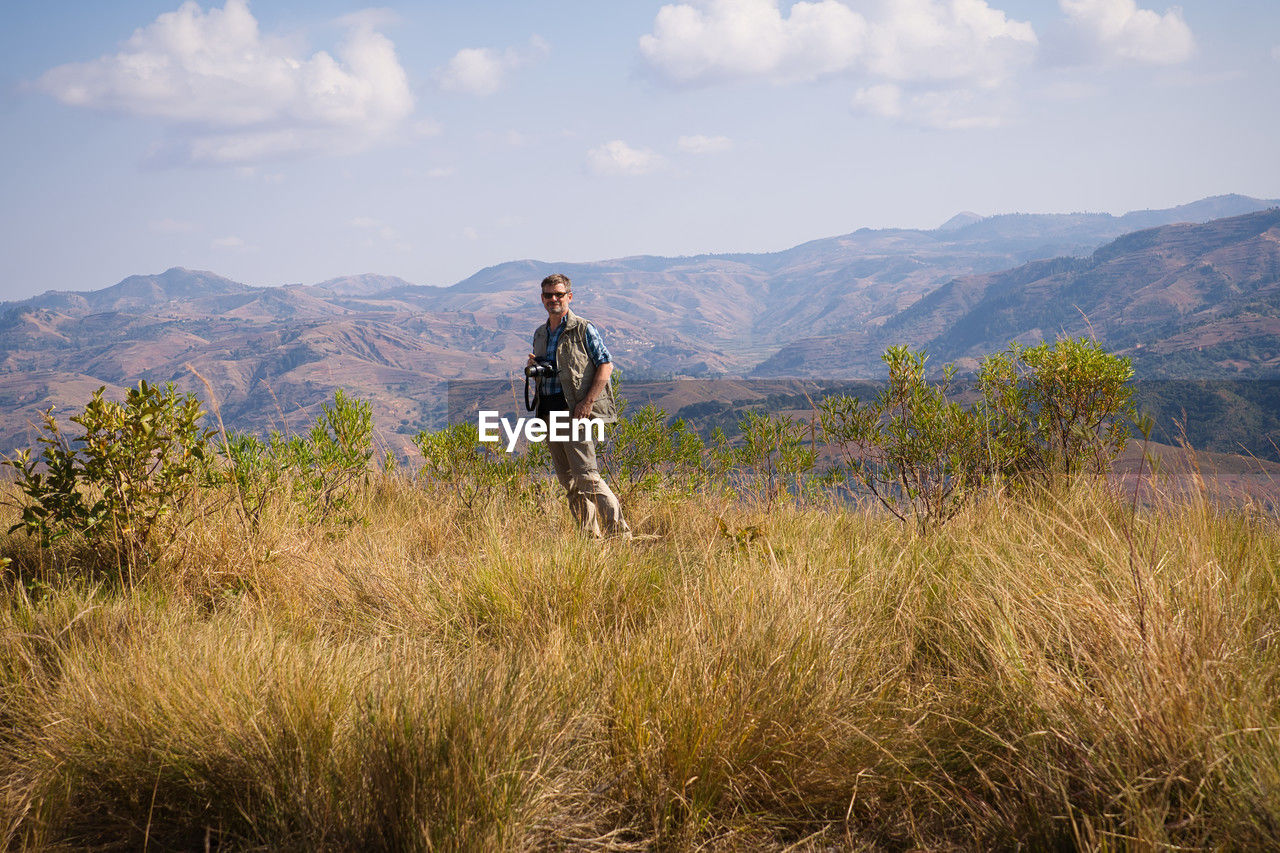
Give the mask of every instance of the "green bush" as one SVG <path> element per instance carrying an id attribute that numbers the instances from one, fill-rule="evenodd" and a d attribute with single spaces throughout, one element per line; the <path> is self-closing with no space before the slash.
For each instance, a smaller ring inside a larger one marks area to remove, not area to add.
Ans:
<path id="1" fill-rule="evenodd" d="M 347 396 L 343 389 L 337 389 L 332 404 L 322 404 L 322 411 L 306 434 L 287 436 L 274 432 L 265 440 L 251 433 L 235 432 L 229 434 L 224 447 L 229 479 L 235 489 L 241 511 L 249 525 L 256 531 L 260 526 L 264 510 L 288 489 L 308 520 L 315 522 L 335 521 L 348 523 L 360 520 L 353 511 L 355 494 L 368 475 L 373 454 L 372 441 L 373 428 L 370 402 Z"/>
<path id="2" fill-rule="evenodd" d="M 1132 404 L 1133 388 L 1131 384 L 1133 373 L 1130 360 L 1109 354 L 1098 343 L 1081 338 L 1061 340 L 1052 345 L 1045 343 L 1023 350 L 1013 349 L 1014 354 L 1027 368 L 1024 384 L 1028 406 L 1048 467 L 1055 472 L 1075 473 L 1086 468 L 1100 473 L 1125 448 L 1129 436 L 1128 427 L 1135 415 Z"/>
<path id="3" fill-rule="evenodd" d="M 229 477 L 238 497 L 240 509 L 251 528 L 255 531 L 259 530 L 263 512 L 280 488 L 282 480 L 282 471 L 272 449 L 281 447 L 283 443 L 277 436 L 272 444 L 251 433 L 237 432 L 228 435 L 224 450 L 229 464 Z"/>
<path id="4" fill-rule="evenodd" d="M 705 449 L 701 438 L 679 418 L 669 425 L 667 412 L 650 404 L 630 413 L 624 413 L 613 426 L 601 450 L 601 464 L 606 476 L 623 503 L 637 494 L 692 494 L 705 484 L 708 475 L 702 461 Z"/>
<path id="5" fill-rule="evenodd" d="M 954 365 L 946 365 L 937 383 L 926 380 L 926 354 L 892 346 L 882 357 L 889 369 L 889 381 L 876 400 L 866 403 L 849 395 L 829 398 L 820 405 L 820 419 L 827 444 L 836 450 L 845 476 L 867 489 L 900 519 L 913 518 L 923 527 L 948 521 L 970 498 L 995 485 L 1043 485 L 1087 471 L 1102 474 L 1126 445 L 1134 414 L 1130 360 L 1107 353 L 1098 343 L 1084 339 L 1065 339 L 1028 348 L 1016 346 L 983 360 L 977 379 L 978 401 L 966 407 L 953 398 Z"/>
<path id="6" fill-rule="evenodd" d="M 979 414 L 982 432 L 985 476 L 1006 484 L 1021 485 L 1048 471 L 1048 462 L 1030 406 L 1030 401 L 1022 375 L 1024 368 L 1018 357 L 1020 350 L 1012 346 L 1004 352 L 988 356 L 982 360 L 977 379 L 977 388 L 981 395 Z"/>
<path id="7" fill-rule="evenodd" d="M 925 379 L 926 354 L 892 346 L 882 357 L 889 369 L 889 382 L 873 402 L 863 403 L 859 398 L 842 395 L 824 400 L 819 407 L 819 418 L 826 443 L 835 448 L 846 475 L 866 488 L 899 519 L 913 518 L 922 526 L 944 522 L 956 514 L 974 489 L 984 481 L 986 472 L 979 418 L 974 411 L 949 399 L 955 367 L 947 365 L 939 383 L 931 384 Z"/>
<path id="8" fill-rule="evenodd" d="M 534 489 L 533 474 L 539 470 L 545 471 L 549 458 L 545 443 L 531 443 L 524 454 L 507 453 L 498 442 L 480 442 L 477 426 L 459 422 L 439 430 L 420 432 L 412 439 L 424 458 L 418 475 L 422 481 L 451 491 L 467 511 L 484 508 L 499 495 L 532 494 Z"/>
<path id="9" fill-rule="evenodd" d="M 171 383 L 162 388 L 143 381 L 126 393 L 123 403 L 104 398 L 105 387 L 97 390 L 83 412 L 69 419 L 83 428 L 83 433 L 69 440 L 61 431 L 51 409 L 44 414 L 44 431 L 37 440 L 42 449 L 34 457 L 30 448 L 4 463 L 17 470 L 17 484 L 26 501 L 19 521 L 12 528 L 51 541 L 76 532 L 97 545 L 111 544 L 130 564 L 153 555 L 159 521 L 187 504 L 209 470 L 211 431 L 201 427 L 203 412 L 195 394 L 178 394 Z"/>
<path id="10" fill-rule="evenodd" d="M 761 500 L 768 505 L 790 494 L 803 492 L 803 479 L 815 468 L 816 456 L 813 445 L 805 447 L 806 435 L 811 426 L 786 415 L 748 410 L 739 421 L 741 444 L 730 444 L 722 430 L 717 429 L 712 435 L 711 458 L 724 483 L 740 496 Z"/>
<path id="11" fill-rule="evenodd" d="M 347 396 L 343 389 L 336 389 L 332 405 L 322 403 L 322 411 L 307 434 L 285 438 L 273 433 L 268 454 L 274 464 L 266 466 L 267 477 L 278 475 L 272 468 L 286 472 L 292 477 L 295 498 L 300 499 L 307 514 L 314 521 L 357 521 L 351 510 L 357 487 L 367 478 L 372 454 L 372 415 L 370 402 Z M 257 449 L 250 445 L 250 454 Z"/>

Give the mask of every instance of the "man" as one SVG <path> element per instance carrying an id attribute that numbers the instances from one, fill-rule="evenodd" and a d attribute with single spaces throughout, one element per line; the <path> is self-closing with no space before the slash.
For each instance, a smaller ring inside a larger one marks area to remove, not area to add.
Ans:
<path id="1" fill-rule="evenodd" d="M 541 281 L 541 299 L 548 316 L 547 323 L 538 327 L 533 335 L 533 351 L 527 363 L 533 364 L 536 359 L 546 359 L 555 366 L 552 375 L 541 380 L 538 416 L 546 421 L 552 412 L 569 412 L 572 418 L 597 418 L 606 423 L 617 421 L 610 380 L 613 369 L 611 356 L 594 326 L 569 310 L 573 297 L 569 277 L 555 273 Z M 548 441 L 556 476 L 566 491 L 571 511 L 583 530 L 594 537 L 604 536 L 630 538 L 630 530 L 624 519 L 618 499 L 599 474 L 593 442 L 589 439 L 580 441 Z"/>

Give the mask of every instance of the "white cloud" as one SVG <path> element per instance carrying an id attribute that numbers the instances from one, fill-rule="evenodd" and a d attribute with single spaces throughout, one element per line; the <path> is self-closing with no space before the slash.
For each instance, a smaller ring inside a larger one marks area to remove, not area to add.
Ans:
<path id="1" fill-rule="evenodd" d="M 665 5 L 657 12 L 653 33 L 640 37 L 639 48 L 643 60 L 659 78 L 674 85 L 698 85 L 759 76 L 779 80 L 804 80 L 850 69 L 862 53 L 867 29 L 865 18 L 836 0 L 795 3 L 784 18 L 776 0 L 698 0 L 692 3 Z"/>
<path id="2" fill-rule="evenodd" d="M 222 249 L 242 249 L 246 247 L 245 241 L 241 238 L 237 236 L 232 235 L 214 239 L 211 244 L 213 248 Z"/>
<path id="3" fill-rule="evenodd" d="M 664 157 L 650 150 L 633 148 L 621 140 L 613 140 L 590 150 L 587 154 L 587 168 L 590 173 L 601 176 L 629 176 L 646 174 L 662 168 L 665 164 Z"/>
<path id="4" fill-rule="evenodd" d="M 94 60 L 55 67 L 39 78 L 38 86 L 64 103 L 119 113 L 162 118 L 176 125 L 180 135 L 164 149 L 168 157 L 193 163 L 235 164 L 305 153 L 359 151 L 391 133 L 413 110 L 413 98 L 392 42 L 372 28 L 373 17 L 355 18 L 335 58 L 323 50 L 301 58 L 286 40 L 262 36 L 245 0 L 226 0 L 225 7 L 204 12 L 196 2 L 188 0 L 176 11 L 162 14 L 152 23 L 136 31 L 117 53 Z"/>
<path id="5" fill-rule="evenodd" d="M 968 81 L 984 85 L 993 85 L 1005 79 L 1013 70 L 1031 60 L 1038 45 L 1037 36 L 1029 23 L 1011 20 L 1002 11 L 992 8 L 983 0 L 894 0 L 882 6 L 882 13 L 871 25 L 865 62 L 866 69 L 871 75 L 895 81 Z"/>
<path id="6" fill-rule="evenodd" d="M 378 29 L 390 27 L 400 23 L 402 19 L 399 13 L 390 8 L 382 7 L 380 8 L 368 8 L 344 15 L 338 18 L 335 23 L 346 28 L 359 28 Z"/>
<path id="7" fill-rule="evenodd" d="M 728 137 L 722 136 L 711 137 L 703 135 L 680 136 L 677 145 L 682 152 L 697 154 L 707 154 L 724 152 L 732 148 L 732 142 Z"/>
<path id="8" fill-rule="evenodd" d="M 456 171 L 454 167 L 433 167 L 426 172 L 428 178 L 437 179 L 450 177 L 454 175 Z"/>
<path id="9" fill-rule="evenodd" d="M 503 57 L 495 51 L 488 49 L 463 49 L 453 57 L 440 75 L 440 87 L 446 91 L 454 91 L 480 95 L 494 94 L 500 88 L 506 67 Z"/>
<path id="10" fill-rule="evenodd" d="M 1278 46 L 1273 47 L 1270 53 L 1271 57 L 1275 60 L 1280 61 L 1280 45 L 1276 45 Z"/>
<path id="11" fill-rule="evenodd" d="M 1007 76 L 1011 68 L 1030 59 L 1038 43 L 1031 24 L 1012 20 L 982 0 L 878 0 L 866 16 L 838 0 L 794 3 L 785 17 L 777 0 L 696 0 L 661 7 L 651 32 L 638 42 L 642 60 L 659 79 L 674 85 L 698 85 L 752 78 L 783 82 L 805 81 L 836 73 L 851 73 L 897 81 L 966 80 L 991 85 Z"/>
<path id="12" fill-rule="evenodd" d="M 535 34 L 525 49 L 510 48 L 504 51 L 499 51 L 489 48 L 469 48 L 458 51 L 438 74 L 440 88 L 446 91 L 482 96 L 492 95 L 501 89 L 510 73 L 527 66 L 545 57 L 549 52 L 549 45 Z"/>
<path id="13" fill-rule="evenodd" d="M 1134 0 L 1059 0 L 1060 6 L 1075 29 L 1089 40 L 1105 59 L 1160 64 L 1174 64 L 1190 58 L 1195 48 L 1194 37 L 1179 8 L 1175 7 L 1163 14 L 1139 8 Z"/>

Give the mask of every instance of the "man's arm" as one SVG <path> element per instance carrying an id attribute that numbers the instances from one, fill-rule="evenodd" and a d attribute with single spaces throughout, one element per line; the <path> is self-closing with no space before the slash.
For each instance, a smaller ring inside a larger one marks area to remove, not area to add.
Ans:
<path id="1" fill-rule="evenodd" d="M 612 373 L 613 367 L 612 362 L 606 362 L 597 365 L 592 383 L 585 397 L 576 403 L 573 414 L 573 418 L 589 418 L 593 404 L 605 391 Z"/>

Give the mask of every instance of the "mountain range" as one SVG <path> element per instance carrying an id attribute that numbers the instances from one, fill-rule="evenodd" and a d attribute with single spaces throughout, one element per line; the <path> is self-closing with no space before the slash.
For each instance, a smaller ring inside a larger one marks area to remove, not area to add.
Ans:
<path id="1" fill-rule="evenodd" d="M 624 377 L 749 377 L 880 378 L 884 346 L 898 342 L 929 350 L 932 365 L 954 360 L 963 368 L 1010 343 L 1086 333 L 1132 358 L 1141 376 L 1262 378 L 1280 374 L 1280 201 L 1222 195 L 1172 209 L 1110 214 L 957 215 L 936 230 L 866 229 L 772 253 L 626 258 L 588 263 L 513 262 L 490 267 L 449 288 L 418 286 L 391 276 L 355 275 L 314 284 L 256 288 L 207 272 L 176 268 L 87 292 L 53 291 L 18 302 L 0 303 L 0 452 L 31 444 L 30 423 L 50 406 L 78 409 L 99 385 L 117 392 L 143 378 L 203 391 L 193 371 L 208 379 L 228 427 L 257 430 L 300 428 L 338 386 L 373 403 L 376 421 L 392 447 L 403 450 L 409 435 L 442 419 L 450 380 L 508 378 L 515 401 L 532 330 L 542 318 L 536 285 L 550 271 L 564 272 L 574 280 L 574 309 L 600 326 Z"/>
<path id="2" fill-rule="evenodd" d="M 1010 341 L 1029 344 L 1064 336 L 1094 336 L 1112 351 L 1132 358 L 1137 374 L 1145 378 L 1253 378 L 1280 375 L 1280 207 L 1199 224 L 1167 225 L 1122 236 L 1083 258 L 1064 257 L 1035 261 L 1002 272 L 958 277 L 937 288 L 881 324 L 868 324 L 836 334 L 806 337 L 784 347 L 754 370 L 757 375 L 824 375 L 862 378 L 874 369 L 881 351 L 898 342 L 925 349 L 936 359 L 972 369 L 983 355 L 1003 349 Z"/>

